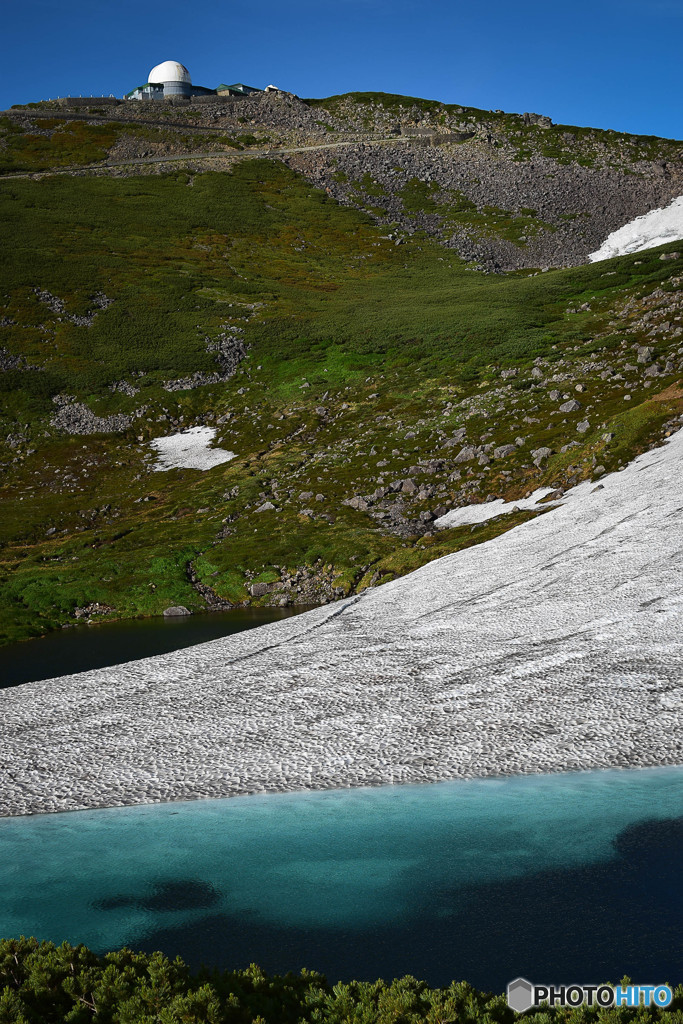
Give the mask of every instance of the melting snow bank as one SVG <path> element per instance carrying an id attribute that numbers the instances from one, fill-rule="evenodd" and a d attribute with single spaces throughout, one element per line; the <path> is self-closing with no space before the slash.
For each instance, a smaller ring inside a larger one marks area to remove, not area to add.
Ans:
<path id="1" fill-rule="evenodd" d="M 215 427 L 198 426 L 169 436 L 155 439 L 151 443 L 158 453 L 158 462 L 153 468 L 157 471 L 164 471 L 175 468 L 184 468 L 206 470 L 227 462 L 236 457 L 235 453 L 218 448 L 209 448 L 209 444 L 214 440 L 216 433 Z"/>
<path id="2" fill-rule="evenodd" d="M 0 691 L 1 814 L 14 814 L 262 792 L 426 781 L 491 775 L 683 763 L 683 499 L 680 486 L 683 455 L 683 430 L 662 447 L 644 454 L 622 472 L 605 477 L 601 489 L 581 484 L 569 502 L 485 544 L 436 560 L 410 575 L 356 597 L 244 633 L 163 656 Z"/>
<path id="3" fill-rule="evenodd" d="M 512 502 L 506 502 L 502 499 L 465 506 L 451 510 L 435 520 L 434 525 L 439 529 L 482 523 L 498 516 L 520 510 L 539 509 L 539 502 L 552 492 L 552 488 L 540 488 L 527 498 Z M 549 501 L 544 503 L 540 508 L 552 508 L 557 502 Z M 571 491 L 562 496 L 562 501 L 566 500 Z"/>
<path id="4" fill-rule="evenodd" d="M 683 239 L 683 196 L 677 198 L 665 208 L 655 209 L 637 218 L 616 231 L 611 233 L 599 249 L 589 255 L 589 261 L 596 262 L 653 248 L 671 242 Z"/>

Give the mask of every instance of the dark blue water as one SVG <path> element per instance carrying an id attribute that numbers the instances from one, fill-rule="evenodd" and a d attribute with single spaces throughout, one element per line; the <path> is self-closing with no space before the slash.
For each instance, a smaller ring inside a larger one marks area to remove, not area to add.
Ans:
<path id="1" fill-rule="evenodd" d="M 173 651 L 222 637 L 296 614 L 307 609 L 299 607 L 283 609 L 241 609 L 229 612 L 166 618 L 158 617 L 118 622 L 80 625 L 51 633 L 44 637 L 0 648 L 0 689 L 32 681 L 109 666 Z"/>
<path id="2" fill-rule="evenodd" d="M 509 980 L 520 974 L 537 981 L 591 983 L 619 980 L 625 973 L 641 983 L 680 982 L 683 944 L 683 768 L 588 773 L 232 799 L 0 820 L 0 933 L 86 943 L 100 952 L 125 945 L 224 967 L 246 966 L 253 960 L 269 971 L 317 969 L 333 980 L 388 978 L 409 973 L 438 985 L 465 978 L 481 988 L 502 991 Z"/>

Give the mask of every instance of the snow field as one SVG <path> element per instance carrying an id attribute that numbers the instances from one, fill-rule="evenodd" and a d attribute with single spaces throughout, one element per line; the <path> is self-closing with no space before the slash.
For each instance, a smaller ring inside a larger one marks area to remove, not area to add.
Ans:
<path id="1" fill-rule="evenodd" d="M 579 486 L 559 506 L 489 542 L 434 561 L 414 573 L 356 597 L 250 631 L 162 656 L 0 691 L 0 813 L 5 815 L 264 792 L 357 786 L 595 768 L 640 767 L 683 763 L 683 499 L 680 486 L 683 452 L 683 430 L 621 471 Z"/>

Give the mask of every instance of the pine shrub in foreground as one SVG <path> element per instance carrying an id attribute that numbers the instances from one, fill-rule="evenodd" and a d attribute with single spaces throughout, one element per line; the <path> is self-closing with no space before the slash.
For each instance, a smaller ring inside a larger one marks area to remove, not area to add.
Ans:
<path id="1" fill-rule="evenodd" d="M 124 949 L 99 957 L 84 946 L 59 945 L 24 937 L 0 941 L 0 1024 L 83 1024 L 92 1020 L 104 1024 L 309 1024 L 476 1024 L 512 1024 L 516 1016 L 508 1007 L 504 996 L 479 992 L 464 982 L 454 982 L 447 988 L 433 988 L 409 976 L 389 982 L 354 982 L 330 986 L 322 975 L 303 970 L 300 975 L 267 976 L 255 964 L 243 971 L 191 971 L 179 957 L 172 961 L 160 953 L 144 954 Z M 670 1009 L 548 1009 L 523 1015 L 536 1024 L 595 1022 L 623 1022 L 683 1024 L 683 986 L 678 987 Z"/>

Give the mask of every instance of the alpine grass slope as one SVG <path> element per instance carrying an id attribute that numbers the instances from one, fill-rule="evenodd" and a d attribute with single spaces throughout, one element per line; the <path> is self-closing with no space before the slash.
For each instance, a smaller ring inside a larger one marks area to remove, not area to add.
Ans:
<path id="1" fill-rule="evenodd" d="M 612 230 L 683 192 L 680 142 L 551 125 L 543 117 L 486 112 L 382 94 L 354 94 L 317 102 L 271 94 L 253 99 L 181 106 L 136 104 L 83 112 L 47 104 L 8 111 L 2 121 L 0 201 L 4 223 L 0 299 L 0 433 L 3 438 L 0 495 L 0 635 L 5 643 L 85 620 L 161 614 L 168 606 L 311 605 L 357 594 L 451 552 L 482 542 L 539 513 L 533 507 L 475 525 L 439 530 L 434 522 L 451 509 L 500 498 L 514 503 L 542 486 L 558 492 L 621 466 L 677 428 L 683 400 L 678 384 L 683 364 L 682 263 L 674 245 L 594 264 L 585 262 Z M 214 445 L 235 458 L 199 468 L 159 466 L 157 452 L 168 438 L 196 428 L 213 431 Z"/>

